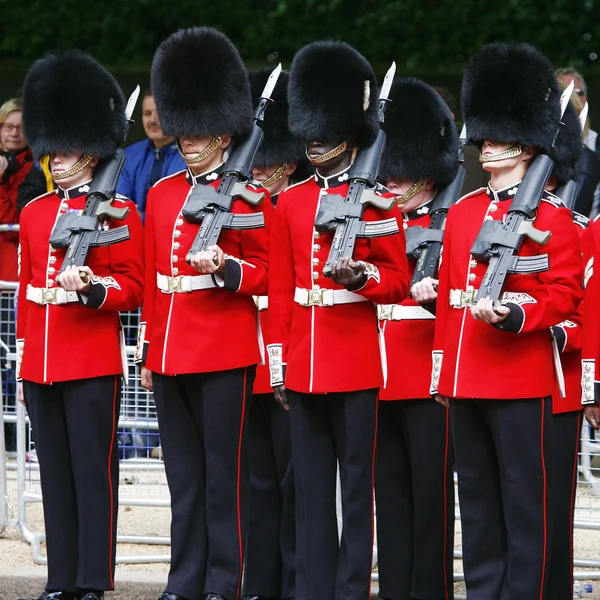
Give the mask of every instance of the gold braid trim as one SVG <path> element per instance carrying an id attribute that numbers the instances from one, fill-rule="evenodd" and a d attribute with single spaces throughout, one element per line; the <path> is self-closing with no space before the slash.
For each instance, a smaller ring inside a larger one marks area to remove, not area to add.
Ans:
<path id="1" fill-rule="evenodd" d="M 483 156 L 480 152 L 479 158 L 479 162 L 483 164 L 490 162 L 494 162 L 518 156 L 522 153 L 523 149 L 522 145 L 518 143 L 502 152 L 494 154 L 487 156 Z"/>
<path id="2" fill-rule="evenodd" d="M 398 205 L 402 205 L 406 203 L 423 190 L 426 184 L 426 180 L 423 178 L 421 178 L 412 185 L 402 196 L 396 197 L 396 201 Z"/>
<path id="3" fill-rule="evenodd" d="M 310 163 L 315 165 L 322 164 L 327 161 L 340 155 L 346 151 L 348 145 L 347 141 L 344 141 L 335 148 L 319 157 L 313 159 L 308 156 L 308 149 L 306 149 L 306 155 Z"/>
<path id="4" fill-rule="evenodd" d="M 188 164 L 194 164 L 200 162 L 204 160 L 210 155 L 218 149 L 222 142 L 221 136 L 214 136 L 211 141 L 204 150 L 192 158 L 189 158 L 183 153 L 178 140 L 177 145 L 178 149 L 184 161 Z"/>
<path id="5" fill-rule="evenodd" d="M 55 182 L 63 180 L 72 176 L 78 173 L 89 165 L 93 158 L 93 156 L 88 154 L 84 154 L 71 168 L 59 174 L 52 174 L 52 177 Z"/>
<path id="6" fill-rule="evenodd" d="M 268 178 L 259 184 L 263 187 L 267 188 L 282 179 L 286 174 L 288 166 L 287 164 L 283 164 Z"/>

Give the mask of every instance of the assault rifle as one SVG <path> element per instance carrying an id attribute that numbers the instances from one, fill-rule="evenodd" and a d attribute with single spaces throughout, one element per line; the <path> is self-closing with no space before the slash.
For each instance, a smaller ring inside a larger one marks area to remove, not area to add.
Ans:
<path id="1" fill-rule="evenodd" d="M 217 188 L 201 184 L 195 185 L 182 211 L 184 218 L 191 223 L 202 223 L 186 258 L 189 263 L 194 255 L 212 245 L 216 244 L 223 229 L 247 230 L 264 227 L 264 217 L 263 213 L 247 214 L 237 214 L 230 212 L 234 199 L 242 199 L 254 207 L 260 205 L 265 197 L 265 193 L 248 190 L 245 185 L 251 178 L 251 173 L 256 154 L 262 142 L 264 134 L 259 122 L 263 120 L 266 108 L 272 101 L 271 96 L 281 72 L 281 64 L 279 64 L 270 75 L 263 90 L 258 106 L 255 112 L 253 129 L 249 137 L 232 151 L 224 167 L 224 174 Z"/>
<path id="2" fill-rule="evenodd" d="M 339 259 L 346 256 L 352 256 L 357 237 L 371 238 L 391 235 L 399 231 L 396 219 L 392 218 L 367 223 L 361 219 L 366 205 L 370 204 L 383 210 L 390 210 L 395 202 L 395 198 L 384 198 L 376 194 L 378 173 L 386 139 L 384 132 L 381 127 L 375 140 L 370 146 L 360 150 L 349 173 L 349 188 L 344 198 L 338 194 L 328 194 L 322 197 L 314 228 L 320 231 L 335 231 L 329 255 L 323 270 L 325 276 L 330 277 L 334 266 Z M 394 61 L 387 73 L 382 86 L 379 99 L 379 122 L 383 124 L 386 106 L 389 101 L 389 94 L 395 72 L 396 66 Z"/>
<path id="3" fill-rule="evenodd" d="M 463 166 L 464 160 L 464 150 L 467 142 L 466 133 L 466 127 L 463 125 L 459 140 L 458 155 L 459 167 L 454 180 L 438 193 L 433 201 L 430 214 L 431 218 L 429 227 L 427 229 L 420 227 L 410 227 L 405 231 L 406 237 L 407 255 L 417 260 L 410 287 L 426 277 L 436 277 L 439 269 L 439 263 L 442 250 L 443 239 L 448 210 L 459 199 L 466 176 L 466 172 Z"/>
<path id="4" fill-rule="evenodd" d="M 98 165 L 86 196 L 86 203 L 82 212 L 66 212 L 59 217 L 48 242 L 55 248 L 67 248 L 64 260 L 58 274 L 73 266 L 81 267 L 85 265 L 88 253 L 91 248 L 118 243 L 129 239 L 130 233 L 127 225 L 104 230 L 101 223 L 107 219 L 123 220 L 129 215 L 129 208 L 119 208 L 111 206 L 116 194 L 117 182 L 125 164 L 125 151 L 119 147 L 111 157 L 102 161 Z M 137 86 L 128 101 L 125 111 L 125 117 L 128 123 L 126 133 L 132 121 L 131 117 L 141 89 Z M 80 271 L 80 277 L 87 283 L 87 273 Z"/>
<path id="5" fill-rule="evenodd" d="M 506 279 L 509 274 L 528 274 L 544 272 L 550 269 L 548 256 L 544 254 L 531 256 L 517 256 L 525 237 L 542 246 L 550 240 L 551 232 L 536 229 L 533 224 L 544 190 L 553 168 L 553 161 L 547 154 L 541 154 L 536 157 L 526 173 L 511 204 L 504 222 L 488 220 L 484 222 L 471 250 L 471 254 L 480 261 L 490 260 L 481 285 L 474 299 L 474 304 L 481 299 L 490 298 L 496 305 L 500 300 Z M 573 85 L 569 85 L 560 98 L 562 120 L 572 92 Z M 561 123 L 556 132 L 559 134 Z"/>

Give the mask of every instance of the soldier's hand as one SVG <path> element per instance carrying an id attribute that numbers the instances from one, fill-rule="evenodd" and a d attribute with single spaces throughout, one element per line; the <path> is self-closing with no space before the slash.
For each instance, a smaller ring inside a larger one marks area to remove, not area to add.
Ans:
<path id="1" fill-rule="evenodd" d="M 594 430 L 600 430 L 600 407 L 596 405 L 585 405 L 584 408 L 584 415 L 586 419 L 590 425 Z"/>
<path id="2" fill-rule="evenodd" d="M 24 407 L 25 405 L 23 383 L 22 381 L 18 381 L 17 384 L 17 399 Z"/>
<path id="3" fill-rule="evenodd" d="M 152 372 L 144 366 L 142 366 L 141 371 L 141 386 L 145 389 L 150 390 L 148 391 L 153 391 L 153 381 Z"/>
<path id="4" fill-rule="evenodd" d="M 501 305 L 495 307 L 493 301 L 489 298 L 483 298 L 470 308 L 473 318 L 490 324 L 494 324 L 502 321 L 506 319 L 510 313 L 510 309 L 508 307 Z"/>
<path id="5" fill-rule="evenodd" d="M 446 408 L 449 408 L 449 397 L 440 394 L 436 394 L 435 397 L 435 401 Z"/>
<path id="6" fill-rule="evenodd" d="M 287 396 L 287 391 L 284 385 L 274 387 L 274 393 L 275 399 L 285 410 L 289 410 L 289 406 Z"/>
<path id="7" fill-rule="evenodd" d="M 331 277 L 334 282 L 346 287 L 350 285 L 354 285 L 361 281 L 364 277 L 366 265 L 363 261 L 354 261 L 348 257 L 343 257 L 337 261 L 333 267 Z"/>
<path id="8" fill-rule="evenodd" d="M 70 266 L 56 278 L 57 283 L 66 291 L 72 291 L 82 293 L 88 293 L 91 287 L 91 279 L 94 274 L 90 268 L 86 266 Z M 87 281 L 84 281 L 81 276 L 80 272 L 85 273 Z"/>
<path id="9" fill-rule="evenodd" d="M 208 246 L 205 251 L 200 251 L 193 256 L 190 263 L 196 270 L 203 274 L 211 274 L 216 273 L 220 274 L 224 273 L 225 261 L 224 253 L 220 247 L 216 245 Z"/>
<path id="10" fill-rule="evenodd" d="M 425 277 L 419 282 L 414 284 L 410 293 L 411 297 L 417 302 L 421 304 L 429 304 L 436 300 L 438 296 L 438 288 L 439 280 L 429 277 Z"/>

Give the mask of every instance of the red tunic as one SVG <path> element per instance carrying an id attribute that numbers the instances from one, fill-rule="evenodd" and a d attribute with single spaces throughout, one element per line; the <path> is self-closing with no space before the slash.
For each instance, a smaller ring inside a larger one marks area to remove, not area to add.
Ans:
<path id="1" fill-rule="evenodd" d="M 276 208 L 271 240 L 269 284 L 269 359 L 273 358 L 273 349 L 286 366 L 285 385 L 292 390 L 305 393 L 320 393 L 354 391 L 379 387 L 383 384 L 376 312 L 373 303 L 389 304 L 402 301 L 408 293 L 409 281 L 401 216 L 396 207 L 388 212 L 367 206 L 363 220 L 374 221 L 395 217 L 400 225 L 399 234 L 376 238 L 357 238 L 353 258 L 374 265 L 364 286 L 354 291 L 370 301 L 326 306 L 304 306 L 294 301 L 295 289 L 310 290 L 344 290 L 342 286 L 323 276 L 322 269 L 329 254 L 334 232 L 321 233 L 313 227 L 322 195 L 330 192 L 344 196 L 348 189 L 346 172 L 326 178 L 318 175 L 281 192 Z"/>
<path id="2" fill-rule="evenodd" d="M 387 365 L 387 379 L 379 394 L 379 400 L 397 400 L 430 398 L 431 368 L 431 353 L 433 346 L 435 319 L 404 319 L 402 320 L 379 320 L 381 329 Z M 420 226 L 428 229 L 430 222 L 429 203 L 405 214 L 404 228 Z M 406 307 L 420 307 L 412 298 L 408 297 L 400 305 Z M 414 260 L 409 260 L 409 276 L 411 279 L 416 264 Z"/>
<path id="3" fill-rule="evenodd" d="M 68 210 L 84 209 L 88 185 L 65 190 L 59 189 L 39 197 L 23 208 L 21 215 L 20 246 L 21 255 L 17 321 L 17 339 L 24 344 L 20 372 L 21 378 L 39 383 L 67 381 L 123 373 L 123 367 L 119 312 L 133 310 L 140 306 L 143 292 L 143 237 L 142 226 L 135 205 L 128 200 L 115 199 L 115 207 L 130 207 L 129 216 L 123 221 L 107 220 L 108 229 L 128 224 L 131 238 L 125 242 L 91 249 L 86 263 L 95 274 L 89 296 L 73 303 L 41 305 L 26 299 L 28 285 L 38 288 L 61 289 L 55 281 L 65 255 L 65 249 L 53 250 L 48 241 L 57 219 Z"/>
<path id="4" fill-rule="evenodd" d="M 16 156 L 20 166 L 19 170 L 15 173 L 4 183 L 0 184 L 0 224 L 17 224 L 19 220 L 19 214 L 17 208 L 17 198 L 18 188 L 33 166 L 33 158 L 30 150 L 27 149 Z M 0 281 L 18 281 L 18 265 L 17 250 L 19 234 L 15 232 L 0 232 Z"/>
<path id="5" fill-rule="evenodd" d="M 449 302 L 450 290 L 478 289 L 488 265 L 475 260 L 470 252 L 484 219 L 502 220 L 507 214 L 511 199 L 519 187 L 515 185 L 498 192 L 482 189 L 464 197 L 450 209 L 446 229 L 436 314 L 436 326 L 433 355 L 432 390 L 453 398 L 479 398 L 502 399 L 537 398 L 552 395 L 554 383 L 553 358 L 549 327 L 574 315 L 581 298 L 581 259 L 578 235 L 569 210 L 553 194 L 545 193 L 538 210 L 535 225 L 538 229 L 552 231 L 552 236 L 548 244 L 542 247 L 525 238 L 519 256 L 548 254 L 550 269 L 543 273 L 512 275 L 507 278 L 506 291 L 516 294 L 507 304 L 511 309 L 510 317 L 502 323 L 503 329 L 473 319 L 468 308 L 453 308 Z"/>
<path id="6" fill-rule="evenodd" d="M 256 364 L 261 361 L 256 310 L 253 295 L 264 295 L 267 291 L 268 242 L 271 217 L 273 209 L 268 196 L 258 208 L 241 199 L 233 201 L 232 212 L 242 214 L 263 212 L 266 227 L 247 230 L 222 230 L 218 243 L 227 256 L 225 279 L 219 286 L 186 293 L 166 293 L 157 288 L 157 273 L 172 277 L 200 275 L 197 271 L 186 262 L 186 257 L 199 229 L 199 224 L 189 223 L 181 213 L 192 187 L 192 178 L 185 170 L 156 182 L 148 193 L 145 239 L 146 257 L 145 292 L 136 360 L 144 362 L 151 371 L 169 375 L 227 370 Z M 219 169 L 194 178 L 196 182 L 218 187 L 220 173 Z"/>

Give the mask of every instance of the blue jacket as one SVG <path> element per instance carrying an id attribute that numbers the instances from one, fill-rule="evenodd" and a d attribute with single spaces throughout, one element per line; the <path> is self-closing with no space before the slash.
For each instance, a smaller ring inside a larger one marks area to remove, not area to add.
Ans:
<path id="1" fill-rule="evenodd" d="M 117 192 L 134 201 L 143 217 L 145 216 L 146 197 L 149 186 L 149 179 L 155 157 L 155 148 L 150 140 L 146 139 L 131 145 L 125 149 L 126 159 L 124 168 L 117 185 Z M 187 168 L 174 142 L 160 149 L 165 153 L 165 160 L 160 174 L 160 178 L 170 175 Z"/>

